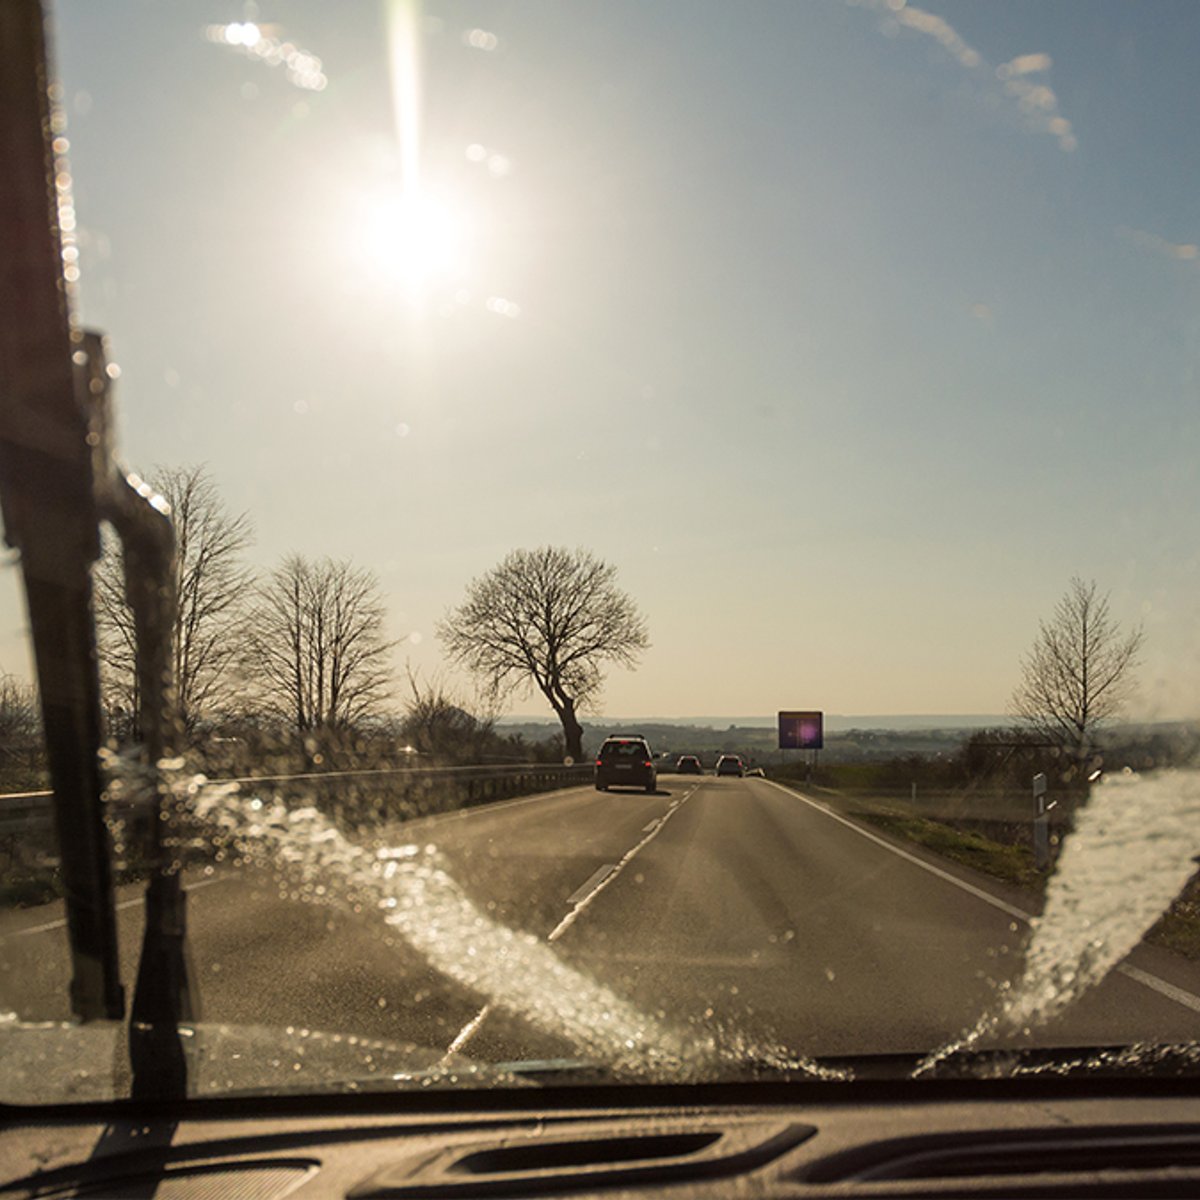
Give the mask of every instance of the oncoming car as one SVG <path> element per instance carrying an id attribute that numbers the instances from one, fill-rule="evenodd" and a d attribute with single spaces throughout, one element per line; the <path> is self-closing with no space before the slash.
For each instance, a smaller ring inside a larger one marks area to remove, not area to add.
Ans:
<path id="1" fill-rule="evenodd" d="M 735 755 L 722 755 L 719 759 L 716 766 L 716 775 L 744 776 L 745 769 L 741 759 Z"/>
<path id="2" fill-rule="evenodd" d="M 657 790 L 657 776 L 650 747 L 644 738 L 634 735 L 612 735 L 602 745 L 595 762 L 595 788 L 601 792 L 614 785 L 643 788 L 648 794 Z"/>

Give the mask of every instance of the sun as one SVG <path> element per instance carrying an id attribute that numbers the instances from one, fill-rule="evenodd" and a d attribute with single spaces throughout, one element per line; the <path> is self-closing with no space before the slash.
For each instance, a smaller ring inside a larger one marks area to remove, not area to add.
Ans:
<path id="1" fill-rule="evenodd" d="M 459 284 L 469 271 L 472 229 L 460 206 L 428 186 L 399 186 L 381 188 L 363 197 L 358 222 L 360 249 L 373 275 L 382 282 L 392 284 L 416 299 Z"/>

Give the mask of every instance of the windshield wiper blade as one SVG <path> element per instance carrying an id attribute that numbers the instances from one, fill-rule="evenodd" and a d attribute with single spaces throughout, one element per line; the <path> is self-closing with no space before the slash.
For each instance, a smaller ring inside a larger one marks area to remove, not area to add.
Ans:
<path id="1" fill-rule="evenodd" d="M 54 799 L 72 964 L 71 1008 L 80 1021 L 121 1018 L 125 1006 L 118 968 L 111 867 L 101 804 L 102 783 L 97 755 L 102 734 L 90 567 L 99 554 L 98 520 L 92 483 L 87 417 L 77 395 L 77 375 L 71 358 L 79 343 L 68 313 L 56 188 L 55 115 L 51 112 L 43 12 L 37 0 L 15 0 L 0 7 L 0 223 L 5 251 L 0 260 L 0 492 L 7 542 L 20 552 Z"/>
<path id="2" fill-rule="evenodd" d="M 174 603 L 174 535 L 165 505 L 146 487 L 118 469 L 109 444 L 108 369 L 101 337 L 75 328 L 69 307 L 74 284 L 64 269 L 64 250 L 73 227 L 63 218 L 71 203 L 61 117 L 52 107 L 45 18 L 40 0 L 9 0 L 0 7 L 0 229 L 7 252 L 0 258 L 0 491 L 6 539 L 21 555 L 54 801 L 72 964 L 71 1009 L 81 1021 L 122 1018 L 125 1002 L 119 972 L 110 844 L 104 820 L 100 764 L 102 725 L 91 570 L 100 553 L 100 520 L 110 521 L 120 537 L 125 558 L 127 596 L 134 615 L 142 739 L 147 765 L 154 773 L 174 730 L 171 671 Z M 179 1043 L 178 1022 L 196 1017 L 186 965 L 185 899 L 177 873 L 169 868 L 162 843 L 161 784 L 157 784 L 142 831 L 146 861 L 153 872 L 146 897 L 146 928 L 130 1033 L 134 1095 L 149 1099 L 186 1095 L 186 1061 Z"/>

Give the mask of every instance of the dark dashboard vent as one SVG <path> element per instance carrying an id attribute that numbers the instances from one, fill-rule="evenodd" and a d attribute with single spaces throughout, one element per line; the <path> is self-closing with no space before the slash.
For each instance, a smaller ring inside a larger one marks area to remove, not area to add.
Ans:
<path id="1" fill-rule="evenodd" d="M 1200 1170 L 1200 1128 L 1188 1127 L 1156 1128 L 1139 1133 L 1124 1129 L 1091 1128 L 1062 1132 L 1033 1131 L 981 1136 L 970 1135 L 933 1139 L 905 1139 L 876 1145 L 826 1159 L 805 1172 L 807 1182 L 867 1182 L 996 1178 L 1038 1175 L 1070 1176 L 1084 1174 Z"/>
<path id="2" fill-rule="evenodd" d="M 668 1134 L 562 1141 L 532 1141 L 524 1144 L 496 1147 L 468 1154 L 456 1160 L 449 1169 L 450 1173 L 475 1175 L 517 1171 L 524 1172 L 688 1157 L 716 1143 L 722 1135 L 717 1131 L 693 1134 Z"/>
<path id="3" fill-rule="evenodd" d="M 394 1200 L 401 1197 L 482 1197 L 511 1194 L 532 1196 L 603 1187 L 660 1184 L 727 1177 L 761 1167 L 810 1137 L 816 1130 L 804 1125 L 756 1122 L 732 1122 L 727 1125 L 697 1130 L 695 1126 L 633 1125 L 601 1136 L 590 1130 L 573 1136 L 559 1125 L 541 1135 L 511 1136 L 456 1146 L 433 1157 L 418 1155 L 392 1163 L 362 1182 L 349 1193 L 349 1200 Z"/>
<path id="4" fill-rule="evenodd" d="M 888 1173 L 887 1178 L 959 1178 L 967 1176 L 1028 1174 L 1032 1172 L 1057 1174 L 1104 1171 L 1138 1171 L 1167 1168 L 1192 1168 L 1200 1166 L 1200 1140 L 1147 1139 L 1097 1144 L 1090 1141 L 1068 1141 L 1047 1145 L 1019 1144 L 998 1149 L 978 1147 L 971 1150 L 918 1156 Z"/>

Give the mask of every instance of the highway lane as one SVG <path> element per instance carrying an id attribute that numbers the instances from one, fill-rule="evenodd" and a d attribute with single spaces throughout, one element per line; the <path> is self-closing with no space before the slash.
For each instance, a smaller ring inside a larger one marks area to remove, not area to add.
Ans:
<path id="1" fill-rule="evenodd" d="M 560 959 L 667 1024 L 747 1050 L 777 1045 L 805 1055 L 924 1050 L 945 1042 L 973 1022 L 1017 972 L 1025 931 L 1017 896 L 933 858 L 924 870 L 911 849 L 848 826 L 799 797 L 765 781 L 664 776 L 657 795 L 578 788 L 407 824 L 393 832 L 394 841 L 433 846 L 471 903 L 479 928 L 491 921 L 551 944 Z M 306 1027 L 405 1041 L 499 1061 L 572 1056 L 578 1048 L 554 1029 L 523 1019 L 496 996 L 454 982 L 399 937 L 361 895 L 357 909 L 251 869 L 191 878 L 191 938 L 204 1019 L 239 1024 Z M 1124 976 L 1115 974 L 1039 1037 L 1058 1044 L 1194 1038 L 1200 1026 L 1198 1011 Z M 29 1020 L 66 1017 L 66 938 L 50 906 L 0 918 L 0 1007 Z M 142 916 L 135 890 L 128 890 L 119 913 L 124 977 L 132 978 Z M 1165 969 L 1186 995 L 1200 995 L 1196 968 L 1139 950 L 1139 963 L 1159 977 Z M 448 924 L 444 954 L 470 955 L 472 936 Z"/>

